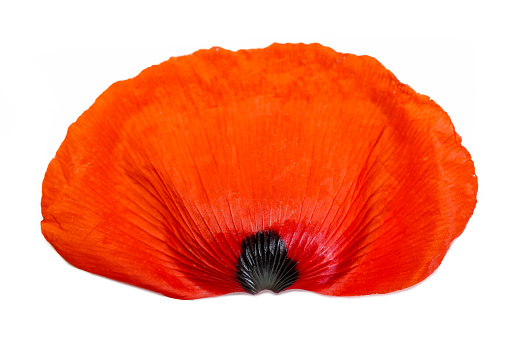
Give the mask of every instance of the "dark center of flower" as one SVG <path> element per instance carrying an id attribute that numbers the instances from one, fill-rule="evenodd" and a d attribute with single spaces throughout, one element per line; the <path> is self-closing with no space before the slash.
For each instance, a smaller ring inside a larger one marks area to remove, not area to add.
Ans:
<path id="1" fill-rule="evenodd" d="M 261 231 L 246 237 L 241 244 L 242 251 L 238 259 L 236 277 L 245 291 L 249 293 L 254 294 L 266 289 L 277 293 L 289 288 L 300 276 L 296 267 L 297 263 L 289 258 L 286 245 L 277 232 L 273 231 Z"/>

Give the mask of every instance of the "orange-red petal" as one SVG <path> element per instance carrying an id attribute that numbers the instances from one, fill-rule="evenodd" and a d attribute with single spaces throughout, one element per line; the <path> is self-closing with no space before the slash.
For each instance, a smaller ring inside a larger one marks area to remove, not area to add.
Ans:
<path id="1" fill-rule="evenodd" d="M 391 292 L 411 286 L 426 278 L 438 267 L 453 240 L 461 234 L 475 206 L 477 186 L 473 163 L 446 113 L 436 103 L 401 83 L 374 58 L 338 53 L 319 44 L 275 45 L 262 49 L 233 52 L 216 48 L 173 59 L 149 68 L 135 78 L 113 84 L 69 129 L 67 136 L 49 166 L 43 183 L 42 232 L 63 258 L 78 268 L 175 297 L 191 299 L 244 291 L 237 274 L 243 241 L 260 232 L 273 232 L 283 239 L 289 259 L 296 262 L 298 278 L 289 288 L 304 289 L 331 295 L 356 295 Z"/>

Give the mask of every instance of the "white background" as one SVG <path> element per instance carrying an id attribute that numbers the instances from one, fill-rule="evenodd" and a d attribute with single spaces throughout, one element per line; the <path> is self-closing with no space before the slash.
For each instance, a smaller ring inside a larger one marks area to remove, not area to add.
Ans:
<path id="1" fill-rule="evenodd" d="M 357 338 L 387 337 L 396 338 L 509 338 L 508 219 L 509 204 L 507 123 L 509 90 L 507 9 L 500 2 L 446 1 L 372 1 L 302 1 L 280 2 L 274 1 L 216 1 L 205 2 L 107 2 L 3 1 L 0 6 L 0 313 L 0 338 L 146 338 L 211 337 L 272 338 L 276 337 Z M 64 138 L 68 126 L 113 82 L 135 76 L 146 67 L 176 56 L 215 46 L 233 50 L 268 46 L 273 42 L 318 42 L 341 52 L 374 56 L 405 83 L 436 101 L 449 113 L 464 144 L 473 156 L 479 181 L 478 206 L 463 235 L 455 241 L 439 269 L 425 281 L 410 289 L 387 295 L 343 298 L 322 296 L 308 292 L 266 293 L 257 296 L 235 295 L 191 301 L 176 300 L 90 274 L 67 265 L 40 234 L 40 205 L 42 180 L 47 166 Z"/>

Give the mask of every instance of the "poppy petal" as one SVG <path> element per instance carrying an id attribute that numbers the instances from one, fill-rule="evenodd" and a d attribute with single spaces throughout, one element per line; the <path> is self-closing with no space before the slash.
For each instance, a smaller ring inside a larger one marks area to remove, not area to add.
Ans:
<path id="1" fill-rule="evenodd" d="M 318 44 L 275 44 L 263 49 L 233 52 L 216 48 L 173 59 L 149 68 L 133 79 L 112 84 L 69 129 L 68 134 L 49 166 L 43 184 L 42 213 L 42 233 L 62 257 L 78 268 L 177 298 L 192 299 L 243 291 L 303 289 L 331 295 L 358 295 L 389 292 L 409 287 L 425 279 L 438 267 L 453 240 L 463 232 L 476 204 L 477 183 L 473 163 L 446 113 L 436 103 L 401 83 L 374 58 L 339 53 Z"/>

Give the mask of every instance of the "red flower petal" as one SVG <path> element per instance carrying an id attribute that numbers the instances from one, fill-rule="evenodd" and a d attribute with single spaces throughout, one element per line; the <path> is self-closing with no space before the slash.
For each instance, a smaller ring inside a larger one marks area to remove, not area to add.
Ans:
<path id="1" fill-rule="evenodd" d="M 199 298 L 246 290 L 298 288 L 333 295 L 357 295 L 395 291 L 419 283 L 437 268 L 453 240 L 461 234 L 475 206 L 477 187 L 474 166 L 447 114 L 434 102 L 401 83 L 374 58 L 337 53 L 319 45 L 274 45 L 264 49 L 232 52 L 217 48 L 173 59 L 145 70 L 136 78 L 114 84 L 70 127 L 66 138 L 49 167 L 43 184 L 42 231 L 46 238 L 67 261 L 81 269 L 178 298 Z"/>

